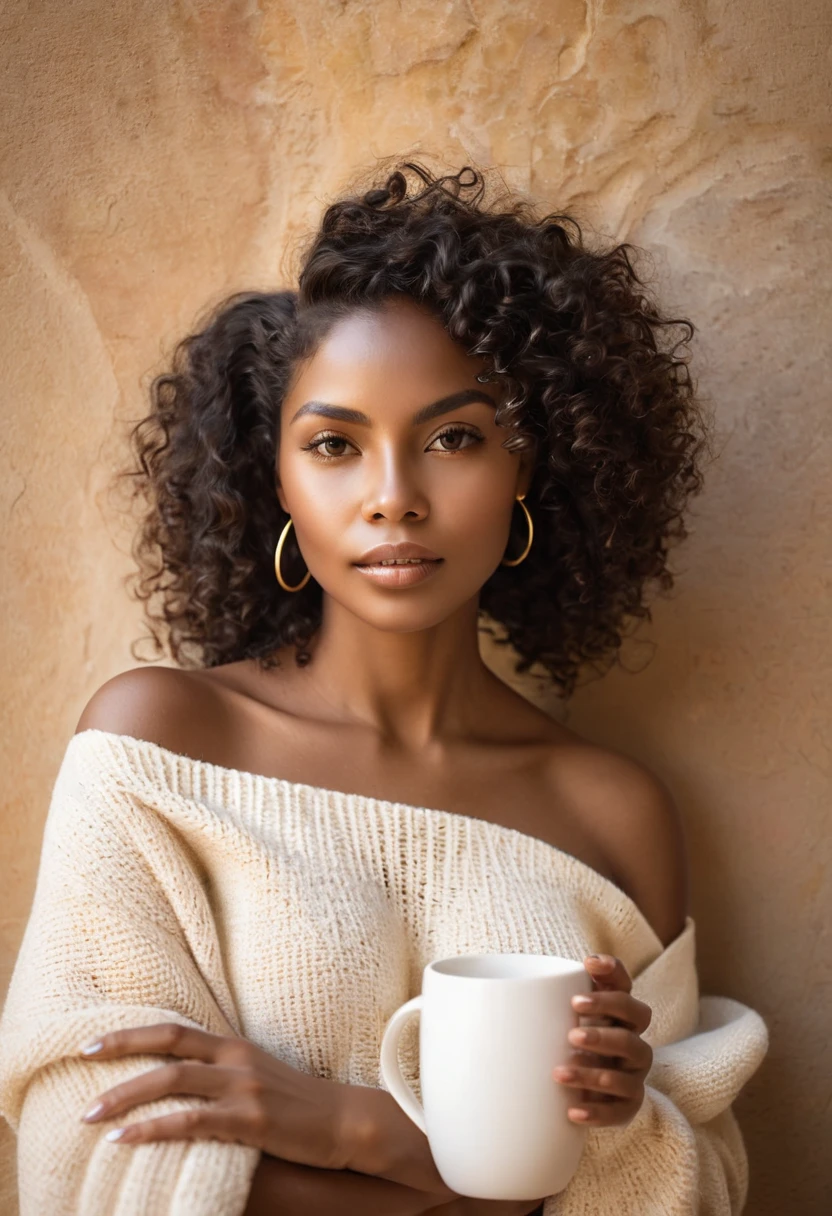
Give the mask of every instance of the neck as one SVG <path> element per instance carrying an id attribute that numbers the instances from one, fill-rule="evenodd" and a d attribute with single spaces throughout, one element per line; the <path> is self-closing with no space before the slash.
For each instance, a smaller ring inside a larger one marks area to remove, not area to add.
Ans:
<path id="1" fill-rule="evenodd" d="M 309 676 L 317 692 L 341 720 L 351 720 L 374 728 L 385 743 L 409 750 L 420 750 L 432 742 L 466 732 L 475 723 L 481 699 L 496 679 L 480 658 L 478 631 L 478 603 L 476 597 L 449 618 L 428 629 L 404 633 L 384 631 L 367 624 L 325 595 L 321 626 L 312 648 Z"/>

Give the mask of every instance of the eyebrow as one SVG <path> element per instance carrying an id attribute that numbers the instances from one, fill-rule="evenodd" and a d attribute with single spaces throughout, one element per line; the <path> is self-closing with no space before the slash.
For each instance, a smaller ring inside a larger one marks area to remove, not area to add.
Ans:
<path id="1" fill-rule="evenodd" d="M 412 417 L 412 425 L 416 426 L 469 403 L 478 402 L 488 403 L 497 409 L 497 401 L 482 389 L 465 389 L 446 396 L 419 409 Z M 315 400 L 311 400 L 302 405 L 290 420 L 290 425 L 304 415 L 313 414 L 341 421 L 371 426 L 373 420 L 366 414 L 356 409 Z"/>

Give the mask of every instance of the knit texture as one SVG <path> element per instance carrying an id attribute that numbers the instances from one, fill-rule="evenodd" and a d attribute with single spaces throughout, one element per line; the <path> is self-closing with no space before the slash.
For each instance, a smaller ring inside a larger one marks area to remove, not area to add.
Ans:
<path id="1" fill-rule="evenodd" d="M 564 1192 L 545 1199 L 544 1216 L 719 1216 L 741 1212 L 747 1194 L 747 1157 L 731 1104 L 768 1050 L 767 1026 L 757 1013 L 733 999 L 699 995 L 693 919 L 666 949 L 631 898 L 580 860 L 528 834 L 477 818 L 321 788 L 210 764 L 125 735 L 87 729 L 71 738 L 56 778 L 45 828 L 35 896 L 0 1021 L 0 1111 L 17 1134 L 20 1216 L 240 1216 L 260 1154 L 255 1147 L 209 1140 L 121 1146 L 102 1139 L 112 1122 L 86 1126 L 79 1117 L 94 1097 L 121 1081 L 160 1065 L 158 1054 L 99 1061 L 79 1058 L 79 1046 L 114 1028 L 173 1021 L 247 1039 L 299 1070 L 342 1082 L 384 1088 L 379 1066 L 381 1034 L 393 1011 L 420 991 L 424 965 L 441 956 L 485 952 L 547 953 L 581 960 L 592 951 L 620 956 L 634 981 L 633 993 L 654 1009 L 646 1038 L 655 1052 L 645 1100 L 637 1117 L 625 1128 L 589 1128 L 579 1169 Z M 201 1097 L 176 1096 L 135 1106 L 120 1125 L 206 1103 Z M 417 1019 L 409 1020 L 401 1042 L 402 1071 L 419 1095 Z"/>

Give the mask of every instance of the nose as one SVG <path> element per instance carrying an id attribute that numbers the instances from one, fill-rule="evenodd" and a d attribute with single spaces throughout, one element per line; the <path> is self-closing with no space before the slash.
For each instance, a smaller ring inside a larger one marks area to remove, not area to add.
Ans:
<path id="1" fill-rule="evenodd" d="M 415 471 L 405 457 L 388 452 L 377 461 L 367 461 L 367 480 L 364 490 L 362 506 L 362 515 L 367 522 L 382 519 L 397 521 L 402 519 L 419 520 L 426 518 L 429 513 L 429 505 L 427 495 L 419 484 Z"/>

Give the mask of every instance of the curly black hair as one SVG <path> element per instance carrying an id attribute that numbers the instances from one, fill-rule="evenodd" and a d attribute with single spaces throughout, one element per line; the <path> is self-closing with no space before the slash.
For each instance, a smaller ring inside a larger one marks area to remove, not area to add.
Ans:
<path id="1" fill-rule="evenodd" d="M 335 322 L 356 308 L 379 308 L 387 297 L 403 294 L 430 308 L 466 352 L 484 358 L 488 377 L 505 388 L 496 421 L 507 428 L 506 448 L 533 447 L 536 462 L 526 501 L 534 520 L 534 544 L 518 567 L 498 567 L 481 589 L 481 627 L 514 649 L 518 673 L 539 665 L 566 698 L 573 693 L 582 665 L 617 661 L 625 623 L 653 617 L 644 595 L 649 583 L 667 592 L 675 582 L 667 565 L 668 547 L 688 535 L 683 516 L 687 499 L 701 490 L 700 458 L 709 438 L 687 365 L 692 323 L 662 316 L 636 266 L 632 245 L 590 249 L 575 219 L 554 212 L 540 217 L 530 199 L 505 190 L 488 202 L 484 172 L 469 166 L 438 178 L 420 163 L 405 161 L 385 170 L 384 180 L 332 202 L 302 254 L 297 290 L 237 293 L 221 303 L 175 349 L 169 368 L 151 382 L 152 411 L 130 431 L 135 491 L 147 505 L 132 550 L 140 572 L 131 576 L 159 654 L 162 630 L 179 665 L 209 667 L 250 657 L 265 669 L 275 665 L 280 648 L 293 645 L 298 663 L 310 660 L 308 647 L 321 621 L 322 590 L 313 578 L 299 593 L 285 593 L 274 578 L 274 545 L 287 518 L 275 493 L 280 407 L 299 362 L 309 357 Z M 520 518 L 509 551 L 520 552 L 526 535 Z"/>

